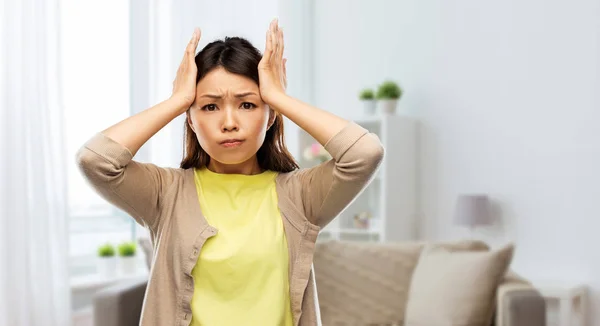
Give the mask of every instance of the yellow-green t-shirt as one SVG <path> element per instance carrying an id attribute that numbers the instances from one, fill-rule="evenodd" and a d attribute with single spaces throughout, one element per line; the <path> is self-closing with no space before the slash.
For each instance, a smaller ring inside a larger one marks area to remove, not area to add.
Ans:
<path id="1" fill-rule="evenodd" d="M 192 309 L 192 326 L 282 325 L 287 326 L 293 324 L 290 304 L 288 270 L 288 248 L 278 205 L 275 183 L 276 172 L 268 171 L 256 175 L 224 174 L 215 173 L 205 168 L 195 170 L 195 180 L 201 208 L 209 224 L 218 229 L 218 234 L 208 239 L 204 245 L 192 273 L 195 283 L 191 305 Z"/>

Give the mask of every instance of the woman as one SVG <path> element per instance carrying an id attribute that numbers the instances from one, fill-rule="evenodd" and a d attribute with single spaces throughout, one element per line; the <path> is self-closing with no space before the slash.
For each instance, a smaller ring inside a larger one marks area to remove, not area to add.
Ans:
<path id="1" fill-rule="evenodd" d="M 96 190 L 111 203 L 126 211 L 139 223 L 149 229 L 154 247 L 153 261 L 141 318 L 141 325 L 315 325 L 319 324 L 312 264 L 313 251 L 318 232 L 348 205 L 368 183 L 383 158 L 383 149 L 377 137 L 356 124 L 292 98 L 285 93 L 286 84 L 283 33 L 275 19 L 269 26 L 264 55 L 243 38 L 229 38 L 211 43 L 194 57 L 201 32 L 196 29 L 188 45 L 174 81 L 172 95 L 168 100 L 122 121 L 92 137 L 77 153 L 80 169 Z M 173 119 L 186 112 L 185 154 L 180 168 L 163 168 L 133 161 L 132 157 L 146 141 Z M 283 143 L 283 114 L 306 131 L 325 147 L 334 159 L 310 169 L 299 169 Z"/>

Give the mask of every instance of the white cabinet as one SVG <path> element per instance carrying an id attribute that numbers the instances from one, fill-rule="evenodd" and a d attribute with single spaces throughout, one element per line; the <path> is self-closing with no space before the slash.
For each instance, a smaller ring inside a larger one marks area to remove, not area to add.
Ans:
<path id="1" fill-rule="evenodd" d="M 378 135 L 385 149 L 385 155 L 384 160 L 373 180 L 355 200 L 335 219 L 320 232 L 319 240 L 333 239 L 363 241 L 401 241 L 416 240 L 417 236 L 416 224 L 417 188 L 417 124 L 413 117 L 397 115 L 387 115 L 353 119 L 357 124 Z M 301 151 L 315 143 L 314 139 L 304 131 L 300 129 L 299 145 Z M 368 227 L 359 227 L 355 222 L 355 217 L 363 213 L 372 217 L 368 219 Z M 316 161 L 307 161 L 301 154 L 299 161 L 301 167 L 309 167 L 320 163 Z"/>

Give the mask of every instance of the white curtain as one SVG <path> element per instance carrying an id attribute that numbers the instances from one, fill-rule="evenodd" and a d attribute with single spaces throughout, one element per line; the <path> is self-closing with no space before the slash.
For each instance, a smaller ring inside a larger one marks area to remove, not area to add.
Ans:
<path id="1" fill-rule="evenodd" d="M 0 325 L 13 326 L 27 325 L 61 326 L 70 325 L 70 288 L 68 280 L 68 242 L 66 170 L 62 123 L 63 119 L 60 93 L 59 38 L 59 0 L 2 0 L 0 10 L 0 70 L 0 173 Z"/>

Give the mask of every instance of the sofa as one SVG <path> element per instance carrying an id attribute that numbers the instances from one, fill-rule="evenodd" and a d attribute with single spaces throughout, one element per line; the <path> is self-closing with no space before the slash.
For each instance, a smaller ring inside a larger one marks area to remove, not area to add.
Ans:
<path id="1" fill-rule="evenodd" d="M 430 326 L 476 325 L 491 326 L 542 326 L 546 324 L 546 312 L 545 301 L 530 283 L 509 269 L 512 253 L 496 254 L 484 243 L 479 241 L 465 241 L 430 243 L 422 242 L 388 243 L 367 243 L 336 241 L 317 242 L 314 258 L 314 266 L 322 324 L 326 326 L 343 325 L 383 325 Z M 94 326 L 138 326 L 147 279 L 138 279 L 120 283 L 99 292 L 94 296 Z M 500 262 L 503 266 L 490 264 L 477 268 L 477 260 L 489 262 Z M 443 264 L 441 268 L 434 267 L 436 259 Z M 475 299 L 474 303 L 459 303 L 462 301 Z M 147 242 L 141 248 L 151 249 Z M 451 280 L 452 273 L 459 279 Z M 464 269 L 465 263 L 470 266 Z"/>

